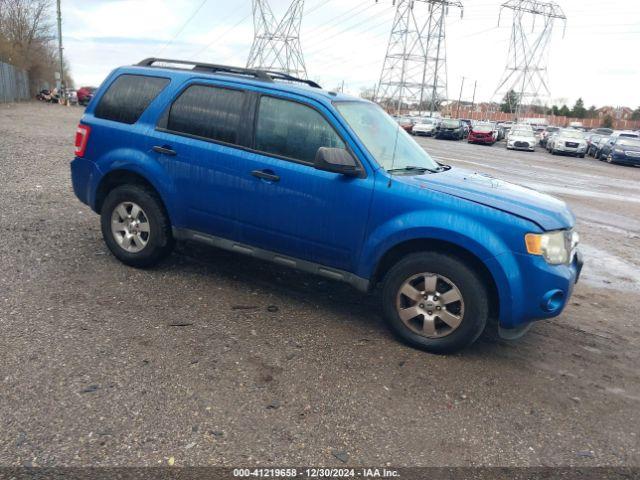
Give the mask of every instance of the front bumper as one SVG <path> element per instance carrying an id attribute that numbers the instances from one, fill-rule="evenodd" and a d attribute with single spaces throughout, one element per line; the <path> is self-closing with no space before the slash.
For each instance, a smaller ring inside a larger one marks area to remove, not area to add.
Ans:
<path id="1" fill-rule="evenodd" d="M 505 253 L 489 260 L 487 265 L 491 271 L 500 270 L 505 276 L 501 279 L 497 279 L 497 284 L 499 300 L 499 324 L 501 328 L 515 332 L 523 329 L 528 324 L 537 320 L 552 318 L 561 314 L 570 299 L 575 285 L 579 279 L 583 265 L 583 257 L 579 249 L 570 264 L 558 265 L 551 265 L 546 262 L 543 257 L 526 254 L 512 253 Z"/>
<path id="2" fill-rule="evenodd" d="M 479 137 L 469 136 L 468 138 L 468 142 L 470 143 L 487 144 L 491 144 L 495 143 L 495 141 L 493 137 Z"/>
<path id="3" fill-rule="evenodd" d="M 586 146 L 582 147 L 567 147 L 566 145 L 562 144 L 557 144 L 553 146 L 557 152 L 576 155 L 581 155 L 586 154 L 587 147 Z"/>
<path id="4" fill-rule="evenodd" d="M 463 134 L 460 130 L 454 131 L 445 130 L 441 130 L 436 133 L 436 137 L 441 138 L 457 139 L 464 135 Z"/>
<path id="5" fill-rule="evenodd" d="M 612 160 L 616 163 L 635 166 L 639 166 L 640 164 L 640 157 L 632 157 L 625 155 L 619 155 L 615 154 L 612 156 Z"/>

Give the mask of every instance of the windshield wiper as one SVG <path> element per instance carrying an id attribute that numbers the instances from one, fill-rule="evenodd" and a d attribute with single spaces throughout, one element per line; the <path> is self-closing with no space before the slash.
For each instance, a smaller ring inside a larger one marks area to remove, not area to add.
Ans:
<path id="1" fill-rule="evenodd" d="M 424 172 L 436 173 L 440 170 L 430 169 L 426 167 L 408 166 L 404 166 L 406 167 L 399 168 L 395 168 L 387 170 L 387 172 L 392 173 L 397 173 L 408 172 L 406 173 L 415 172 Z"/>

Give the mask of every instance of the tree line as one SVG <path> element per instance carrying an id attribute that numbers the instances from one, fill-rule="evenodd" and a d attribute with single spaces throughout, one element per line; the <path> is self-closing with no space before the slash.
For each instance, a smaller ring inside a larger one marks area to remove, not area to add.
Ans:
<path id="1" fill-rule="evenodd" d="M 0 61 L 11 64 L 28 72 L 32 90 L 39 89 L 44 82 L 55 86 L 55 73 L 59 71 L 59 60 L 56 42 L 56 30 L 53 16 L 54 8 L 51 0 L 0 0 Z M 73 87 L 73 82 L 66 62 L 64 62 L 65 85 Z"/>
<path id="2" fill-rule="evenodd" d="M 538 114 L 560 116 L 582 119 L 598 118 L 597 106 L 593 105 L 587 109 L 582 98 L 578 99 L 571 109 L 565 104 L 561 106 L 555 105 L 550 107 L 538 106 L 531 106 L 531 111 Z M 520 101 L 520 96 L 515 90 L 511 90 L 505 94 L 501 104 L 501 111 L 505 113 L 515 113 Z M 603 126 L 609 126 L 613 123 L 613 119 L 608 115 L 603 118 Z M 640 120 L 640 106 L 632 114 L 632 120 Z"/>

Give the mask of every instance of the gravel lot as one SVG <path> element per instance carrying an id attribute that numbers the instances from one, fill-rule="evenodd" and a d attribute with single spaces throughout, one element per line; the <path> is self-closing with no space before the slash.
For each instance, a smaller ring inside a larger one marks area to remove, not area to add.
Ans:
<path id="1" fill-rule="evenodd" d="M 72 196 L 68 167 L 73 149 L 73 134 L 82 110 L 41 104 L 0 105 L 0 461 L 1 465 L 77 466 L 156 465 L 175 460 L 175 465 L 235 465 L 551 466 L 640 465 L 640 314 L 640 168 L 607 165 L 593 160 L 551 156 L 545 152 L 507 152 L 502 145 L 487 147 L 429 139 L 418 140 L 431 154 L 447 163 L 498 176 L 563 197 L 577 213 L 586 256 L 585 273 L 566 312 L 556 320 L 540 322 L 519 342 L 505 342 L 485 335 L 473 348 L 454 356 L 432 356 L 399 344 L 384 326 L 376 297 L 365 297 L 345 286 L 224 252 L 184 244 L 161 267 L 144 272 L 125 267 L 109 254 L 100 236 L 99 218 Z"/>

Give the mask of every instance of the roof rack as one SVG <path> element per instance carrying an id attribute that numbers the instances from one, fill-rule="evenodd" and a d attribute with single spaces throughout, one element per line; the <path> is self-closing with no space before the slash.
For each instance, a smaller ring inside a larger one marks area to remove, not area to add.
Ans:
<path id="1" fill-rule="evenodd" d="M 168 59 L 151 57 L 143 60 L 136 65 L 141 66 L 154 67 L 156 63 L 162 63 L 180 65 L 192 66 L 191 70 L 244 76 L 248 76 L 266 82 L 273 83 L 277 80 L 289 82 L 303 83 L 315 88 L 322 88 L 316 82 L 295 77 L 282 72 L 253 69 L 213 64 L 203 63 L 195 61 Z M 166 69 L 171 67 L 162 66 Z"/>

